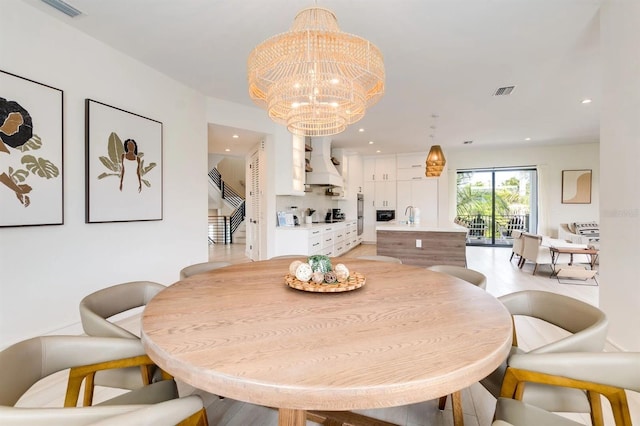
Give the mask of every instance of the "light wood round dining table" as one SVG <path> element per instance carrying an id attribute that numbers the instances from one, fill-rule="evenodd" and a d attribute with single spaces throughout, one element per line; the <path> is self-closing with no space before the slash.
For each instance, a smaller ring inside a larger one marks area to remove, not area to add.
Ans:
<path id="1" fill-rule="evenodd" d="M 454 277 L 413 266 L 343 257 L 331 259 L 333 265 L 340 263 L 365 276 L 365 285 L 353 291 L 334 293 L 307 292 L 288 287 L 284 280 L 293 259 L 277 259 L 232 265 L 182 280 L 162 291 L 147 304 L 142 316 L 142 342 L 151 359 L 173 376 L 195 387 L 222 396 L 259 405 L 279 408 L 279 425 L 304 425 L 307 410 L 341 411 L 399 406 L 433 399 L 456 392 L 484 378 L 503 362 L 511 349 L 512 323 L 509 313 L 497 299 L 483 290 Z"/>

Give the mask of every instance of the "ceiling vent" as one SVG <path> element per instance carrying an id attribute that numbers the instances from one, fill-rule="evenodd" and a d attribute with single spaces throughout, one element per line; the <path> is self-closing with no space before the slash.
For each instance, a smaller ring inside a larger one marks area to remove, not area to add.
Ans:
<path id="1" fill-rule="evenodd" d="M 61 0 L 40 0 L 43 2 L 59 11 L 72 18 L 82 14 L 83 13 L 72 6 L 65 2 Z"/>
<path id="2" fill-rule="evenodd" d="M 511 94 L 514 90 L 516 86 L 504 86 L 506 87 L 501 87 L 496 90 L 493 95 L 494 96 L 507 96 Z"/>

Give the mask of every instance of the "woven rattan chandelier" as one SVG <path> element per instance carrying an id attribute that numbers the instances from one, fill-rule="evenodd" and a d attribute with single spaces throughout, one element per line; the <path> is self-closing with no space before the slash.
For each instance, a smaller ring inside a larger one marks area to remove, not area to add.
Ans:
<path id="1" fill-rule="evenodd" d="M 340 31 L 335 14 L 326 8 L 310 7 L 297 13 L 290 31 L 273 36 L 256 47 L 250 54 L 248 60 L 248 80 L 250 96 L 256 104 L 267 110 L 270 118 L 276 122 L 285 125 L 291 133 L 303 136 L 328 136 L 342 132 L 349 125 L 363 118 L 367 109 L 379 101 L 384 92 L 385 71 L 382 55 L 378 48 L 363 38 Z"/>

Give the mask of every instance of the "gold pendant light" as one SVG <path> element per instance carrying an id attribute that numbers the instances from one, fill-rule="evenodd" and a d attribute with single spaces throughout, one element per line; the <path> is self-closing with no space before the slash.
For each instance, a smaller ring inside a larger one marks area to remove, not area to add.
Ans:
<path id="1" fill-rule="evenodd" d="M 425 175 L 428 177 L 439 177 L 443 170 L 446 163 L 445 157 L 440 145 L 433 145 L 430 149 L 426 159 L 426 168 Z"/>
<path id="2" fill-rule="evenodd" d="M 426 159 L 426 166 L 425 175 L 428 177 L 440 177 L 446 163 L 445 157 L 440 145 L 432 145 Z M 433 144 L 436 129 L 437 128 L 436 123 L 440 115 L 433 113 L 431 116 L 433 123 L 430 127 L 432 132 L 429 136 Z"/>
<path id="3" fill-rule="evenodd" d="M 342 132 L 349 125 L 363 118 L 367 109 L 379 101 L 384 92 L 385 71 L 382 55 L 378 48 L 363 38 L 340 31 L 335 14 L 329 10 L 317 7 L 309 7 L 297 13 L 290 31 L 271 37 L 259 45 L 250 53 L 248 60 L 248 76 L 249 94 L 257 105 L 267 110 L 270 118 L 278 123 L 286 125 L 291 133 L 303 136 L 328 136 Z"/>

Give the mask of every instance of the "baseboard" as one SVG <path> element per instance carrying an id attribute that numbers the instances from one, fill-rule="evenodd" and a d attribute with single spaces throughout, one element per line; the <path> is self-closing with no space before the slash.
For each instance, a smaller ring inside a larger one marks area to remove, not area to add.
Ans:
<path id="1" fill-rule="evenodd" d="M 44 335 L 80 335 L 84 334 L 84 330 L 83 330 L 81 322 L 77 322 L 72 324 L 59 328 L 51 330 L 48 332 L 44 333 Z"/>

